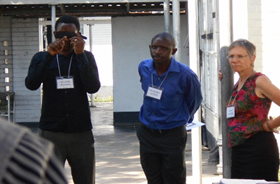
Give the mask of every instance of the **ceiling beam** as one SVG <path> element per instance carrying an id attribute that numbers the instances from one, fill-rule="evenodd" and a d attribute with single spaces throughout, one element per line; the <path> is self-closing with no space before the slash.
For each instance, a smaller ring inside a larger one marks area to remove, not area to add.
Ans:
<path id="1" fill-rule="evenodd" d="M 48 4 L 52 5 L 61 4 L 66 4 L 81 3 L 85 4 L 98 3 L 140 3 L 163 2 L 163 0 L 47 0 L 41 1 L 38 3 L 38 0 L 1 0 L 0 3 L 0 5 L 20 5 L 37 4 Z M 179 0 L 182 2 L 187 2 L 187 0 Z"/>

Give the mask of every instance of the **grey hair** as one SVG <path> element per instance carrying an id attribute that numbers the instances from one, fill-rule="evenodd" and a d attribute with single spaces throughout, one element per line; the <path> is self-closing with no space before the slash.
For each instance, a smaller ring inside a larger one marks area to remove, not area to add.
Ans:
<path id="1" fill-rule="evenodd" d="M 244 48 L 247 52 L 250 58 L 254 55 L 256 55 L 256 46 L 251 42 L 245 39 L 239 39 L 235 41 L 231 43 L 231 44 L 228 49 L 229 51 L 234 48 L 236 47 L 240 47 Z"/>

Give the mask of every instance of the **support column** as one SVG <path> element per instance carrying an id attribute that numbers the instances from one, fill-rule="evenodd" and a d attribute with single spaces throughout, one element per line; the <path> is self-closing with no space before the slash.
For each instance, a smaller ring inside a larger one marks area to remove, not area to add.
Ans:
<path id="1" fill-rule="evenodd" d="M 165 32 L 170 33 L 171 33 L 170 28 L 170 7 L 169 3 L 170 5 L 170 0 L 164 0 L 164 16 L 165 28 Z"/>
<path id="2" fill-rule="evenodd" d="M 93 43 L 92 38 L 92 26 L 94 25 L 90 24 L 89 25 L 89 42 L 90 50 L 91 54 L 93 49 L 92 48 Z M 91 101 L 91 105 L 89 106 L 94 107 L 94 94 L 92 94 L 90 95 Z"/>
<path id="3" fill-rule="evenodd" d="M 173 20 L 173 36 L 174 38 L 178 49 L 175 55 L 175 59 L 178 61 L 182 60 L 181 59 L 181 51 L 180 46 L 181 48 L 180 38 L 181 40 L 180 35 L 180 1 L 178 0 L 173 0 L 172 3 Z"/>
<path id="4" fill-rule="evenodd" d="M 55 38 L 53 33 L 55 31 L 55 27 L 56 17 L 56 5 L 51 5 L 51 15 L 52 29 L 51 31 L 52 33 L 51 32 L 52 38 L 52 42 L 55 41 Z"/>
<path id="5" fill-rule="evenodd" d="M 219 102 L 219 124 L 220 122 L 219 130 L 220 130 L 218 142 L 219 149 L 219 153 L 220 161 L 217 167 L 217 173 L 222 174 L 224 178 L 231 178 L 231 150 L 228 146 L 228 126 L 226 116 L 226 103 L 229 98 L 230 97 L 233 85 L 233 72 L 226 57 L 228 54 L 228 47 L 232 41 L 232 34 L 231 5 L 231 0 L 219 0 L 217 3 L 217 18 L 219 25 L 219 30 L 218 28 L 219 34 L 218 47 L 217 49 L 220 53 L 218 59 L 218 66 L 221 70 L 223 74 L 223 78 L 221 82 L 218 82 Z"/>
<path id="6" fill-rule="evenodd" d="M 189 59 L 190 67 L 197 75 L 200 79 L 199 57 L 199 40 L 198 29 L 199 31 L 198 24 L 198 1 L 196 0 L 189 0 L 188 3 L 188 7 L 189 39 Z M 199 127 L 191 130 L 192 142 L 192 175 L 193 175 L 192 179 L 192 183 L 198 184 L 202 184 L 202 158 L 201 137 L 201 127 Z M 194 119 L 199 121 L 200 119 L 200 110 L 198 110 L 198 111 L 195 115 Z"/>

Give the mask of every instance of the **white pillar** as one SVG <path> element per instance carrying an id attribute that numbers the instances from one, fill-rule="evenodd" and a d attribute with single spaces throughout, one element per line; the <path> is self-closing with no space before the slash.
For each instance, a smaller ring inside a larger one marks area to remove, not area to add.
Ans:
<path id="1" fill-rule="evenodd" d="M 44 46 L 43 43 L 44 38 L 43 37 L 43 25 L 41 25 L 40 22 L 38 27 L 39 33 L 39 51 L 43 51 Z M 43 19 L 41 18 L 38 20 L 40 21 Z"/>
<path id="2" fill-rule="evenodd" d="M 92 52 L 92 47 L 93 43 L 92 38 L 92 26 L 94 25 L 90 24 L 89 25 L 89 38 L 90 52 Z M 91 101 L 91 105 L 93 108 L 94 104 L 94 94 L 92 94 L 90 95 Z"/>
<path id="3" fill-rule="evenodd" d="M 165 28 L 165 32 L 170 33 L 170 7 L 169 3 L 170 5 L 170 0 L 164 0 L 164 16 Z"/>
<path id="4" fill-rule="evenodd" d="M 180 36 L 180 1 L 178 0 L 173 0 L 172 2 L 173 22 L 173 36 L 175 40 L 176 44 L 176 45 L 178 49 L 175 55 L 175 59 L 178 61 L 180 61 L 181 57 L 180 40 L 181 39 Z"/>
<path id="5" fill-rule="evenodd" d="M 199 42 L 198 37 L 199 39 L 198 30 L 198 1 L 196 0 L 188 0 L 188 7 L 189 39 L 189 59 L 190 67 L 200 78 L 199 65 L 199 48 L 198 44 Z M 198 184 L 202 184 L 202 158 L 201 137 L 201 127 L 199 127 L 191 130 L 192 140 L 192 170 L 193 172 L 192 183 Z M 199 116 L 198 118 L 199 111 L 195 115 L 194 119 L 199 121 Z"/>
<path id="6" fill-rule="evenodd" d="M 55 41 L 55 37 L 54 37 L 53 33 L 55 30 L 56 15 L 56 5 L 52 5 L 51 8 L 51 15 L 52 29 L 52 35 L 51 33 L 52 37 L 52 42 Z"/>

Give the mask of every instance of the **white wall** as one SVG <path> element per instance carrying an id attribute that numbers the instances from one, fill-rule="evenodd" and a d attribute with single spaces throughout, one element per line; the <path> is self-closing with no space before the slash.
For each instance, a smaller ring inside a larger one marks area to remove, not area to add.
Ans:
<path id="1" fill-rule="evenodd" d="M 113 84 L 113 79 L 112 58 L 112 31 L 111 24 L 109 21 L 108 24 L 94 24 L 91 29 L 92 29 L 92 52 L 94 55 L 98 67 L 101 86 L 112 86 Z M 86 45 L 85 49 L 89 51 L 90 50 L 90 46 L 89 31 L 90 29 L 88 25 L 83 25 L 83 34 L 87 36 L 89 38 L 86 40 Z M 94 20 L 111 20 L 111 17 L 90 17 L 85 19 Z"/>
<path id="2" fill-rule="evenodd" d="M 142 104 L 143 94 L 140 84 L 140 80 L 138 72 L 138 64 L 144 59 L 150 58 L 149 49 L 149 45 L 153 36 L 164 31 L 164 17 L 163 16 L 146 16 L 124 17 L 118 17 L 112 18 L 112 34 L 113 56 L 113 78 L 114 108 L 114 112 L 135 112 L 139 111 Z M 186 15 L 181 15 L 181 44 L 183 44 L 187 35 L 187 19 Z M 187 64 L 187 48 L 181 48 L 181 58 L 180 62 Z"/>
<path id="3" fill-rule="evenodd" d="M 262 51 L 261 55 L 258 53 L 257 57 L 262 57 L 263 73 L 267 75 L 274 85 L 275 84 L 280 89 L 279 70 L 280 66 L 279 55 L 280 32 L 280 24 L 277 22 L 280 16 L 280 0 L 262 0 L 260 5 L 262 5 L 260 10 L 262 13 L 260 17 L 262 21 L 261 28 L 262 26 L 262 38 L 260 41 L 262 44 L 262 48 L 260 48 Z M 277 118 L 280 114 L 280 110 L 279 106 L 278 106 L 273 103 L 272 107 L 270 111 L 270 115 Z"/>
<path id="4" fill-rule="evenodd" d="M 15 98 L 15 111 L 14 122 L 39 122 L 40 113 L 41 107 L 41 95 L 40 97 L 41 90 L 32 91 L 28 90 L 25 86 L 25 79 L 32 56 L 39 50 L 38 25 L 38 18 L 30 19 L 25 19 L 13 18 L 11 27 L 12 27 L 13 63 L 13 75 Z"/>
<path id="5" fill-rule="evenodd" d="M 244 38 L 250 40 L 255 44 L 257 49 L 255 65 L 255 71 L 262 72 L 269 77 L 273 84 L 280 88 L 280 81 L 278 76 L 280 64 L 278 61 L 278 57 L 280 37 L 280 25 L 275 22 L 280 15 L 280 9 L 279 11 L 280 1 L 278 0 L 233 0 L 233 40 L 240 38 Z M 276 117 L 280 115 L 280 108 L 273 103 L 270 112 L 270 116 Z M 237 80 L 238 76 L 235 76 L 235 81 Z"/>

